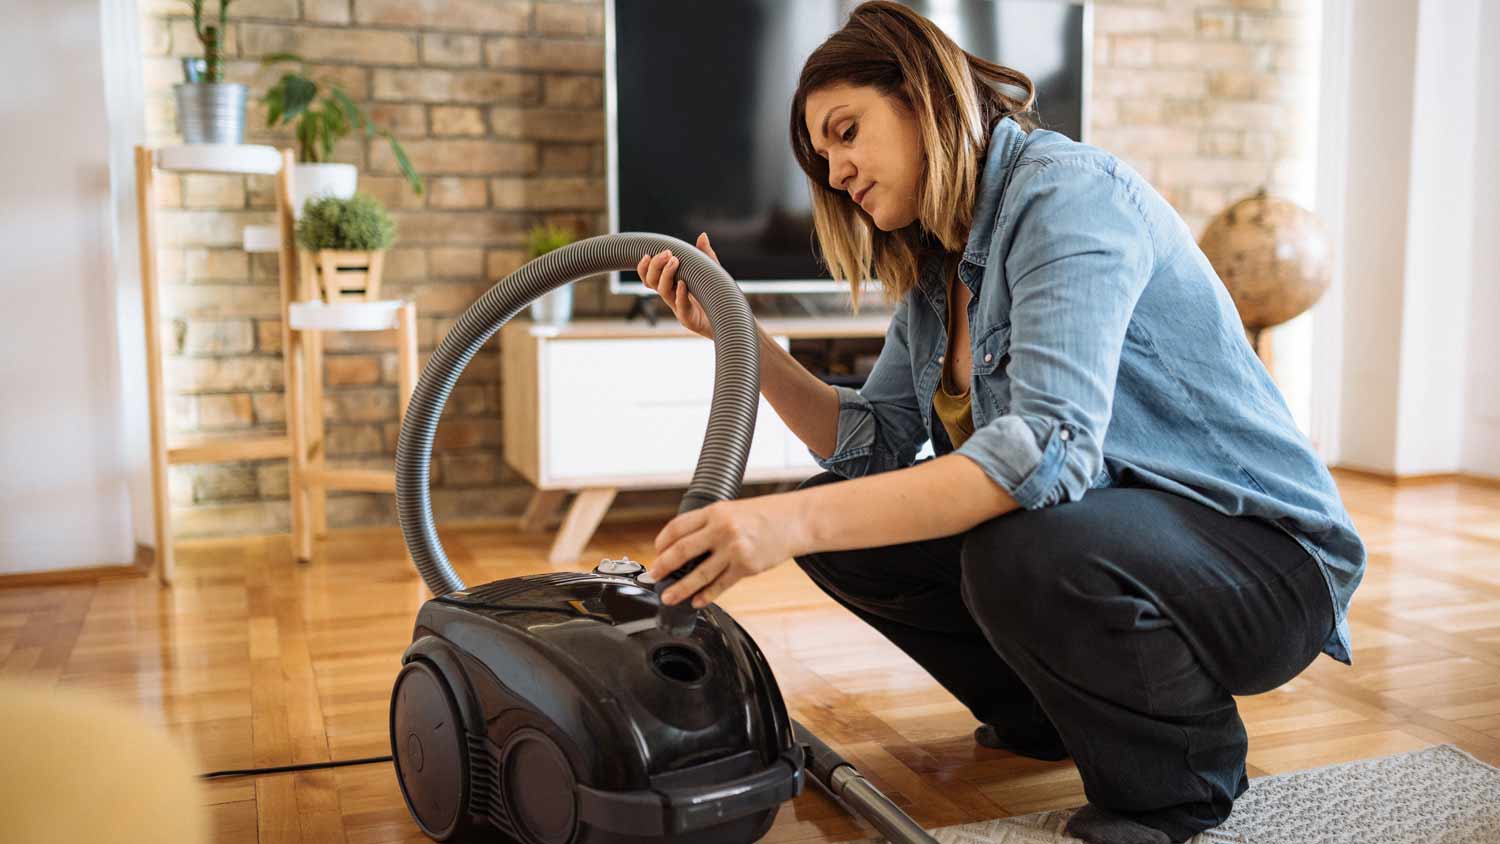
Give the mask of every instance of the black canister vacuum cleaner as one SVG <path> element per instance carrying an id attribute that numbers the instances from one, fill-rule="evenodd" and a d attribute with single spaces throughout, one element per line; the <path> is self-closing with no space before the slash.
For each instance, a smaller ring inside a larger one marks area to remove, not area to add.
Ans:
<path id="1" fill-rule="evenodd" d="M 438 841 L 532 844 L 732 844 L 757 840 L 769 829 L 781 804 L 801 792 L 805 773 L 894 843 L 934 842 L 932 838 L 816 737 L 790 719 L 770 668 L 751 637 L 717 605 L 694 611 L 687 602 L 665 607 L 659 595 L 698 561 L 653 584 L 640 565 L 627 559 L 602 561 L 591 573 L 571 572 L 518 577 L 469 588 L 454 574 L 435 531 L 429 492 L 430 455 L 441 411 L 464 367 L 495 332 L 536 297 L 580 278 L 634 267 L 638 256 L 669 248 L 682 259 L 680 273 L 714 326 L 716 362 L 714 390 L 705 441 L 680 513 L 738 496 L 755 422 L 760 383 L 755 324 L 741 291 L 726 272 L 692 245 L 660 234 L 629 233 L 588 238 L 537 258 L 491 288 L 460 317 L 422 372 L 402 423 L 395 460 L 399 520 L 413 561 L 435 597 L 423 604 L 393 690 L 390 717 L 392 755 L 406 806 L 424 834 Z"/>

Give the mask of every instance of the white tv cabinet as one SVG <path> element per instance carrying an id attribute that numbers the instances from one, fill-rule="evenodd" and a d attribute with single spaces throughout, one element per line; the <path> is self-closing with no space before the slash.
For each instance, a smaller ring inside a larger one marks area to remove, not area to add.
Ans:
<path id="1" fill-rule="evenodd" d="M 521 524 L 524 530 L 538 530 L 549 521 L 570 492 L 577 492 L 548 555 L 553 564 L 576 562 L 619 490 L 688 486 L 706 427 L 713 382 L 713 343 L 689 332 L 669 317 L 655 325 L 614 319 L 584 319 L 553 327 L 517 318 L 502 328 L 500 346 L 504 458 L 507 463 L 537 488 Z M 762 397 L 744 479 L 749 482 L 799 481 L 819 472 L 813 457 Z M 786 348 L 791 339 L 883 337 L 891 315 L 882 316 L 769 318 L 759 323 Z"/>

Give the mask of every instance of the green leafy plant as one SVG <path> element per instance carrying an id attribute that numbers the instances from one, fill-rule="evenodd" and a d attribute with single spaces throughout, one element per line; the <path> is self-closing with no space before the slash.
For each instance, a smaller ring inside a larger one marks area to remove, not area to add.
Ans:
<path id="1" fill-rule="evenodd" d="M 348 199 L 329 196 L 313 197 L 307 201 L 296 227 L 296 234 L 299 245 L 310 251 L 327 249 L 342 250 L 371 251 L 387 249 L 395 240 L 396 224 L 387 211 L 378 201 L 366 194 L 359 193 Z"/>
<path id="2" fill-rule="evenodd" d="M 340 86 L 326 81 L 321 82 L 306 75 L 304 59 L 292 53 L 273 53 L 263 58 L 262 66 L 296 62 L 300 71 L 288 71 L 260 99 L 267 107 L 267 127 L 295 123 L 299 163 L 315 163 L 327 161 L 332 154 L 335 144 L 353 131 L 362 129 L 367 139 L 379 135 L 388 141 L 400 169 L 415 193 L 423 194 L 422 178 L 415 171 L 404 149 L 389 130 L 375 125 L 364 112 Z"/>
<path id="3" fill-rule="evenodd" d="M 538 225 L 529 232 L 527 241 L 528 261 L 573 242 L 577 239 L 575 232 L 565 227 L 548 225 L 544 226 Z"/>
<path id="4" fill-rule="evenodd" d="M 223 82 L 222 51 L 227 16 L 227 9 L 232 0 L 220 0 L 218 22 L 216 26 L 211 24 L 205 27 L 203 23 L 203 8 L 206 0 L 189 0 L 193 13 L 193 20 L 196 33 L 204 48 L 205 68 L 202 81 L 212 83 Z"/>

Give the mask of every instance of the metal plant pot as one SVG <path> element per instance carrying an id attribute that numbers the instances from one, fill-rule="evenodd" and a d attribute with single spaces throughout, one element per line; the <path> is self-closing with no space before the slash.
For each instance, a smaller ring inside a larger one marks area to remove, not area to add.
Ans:
<path id="1" fill-rule="evenodd" d="M 186 143 L 242 144 L 243 140 L 246 106 L 246 87 L 238 83 L 181 83 L 174 86 L 178 110 L 179 125 Z"/>

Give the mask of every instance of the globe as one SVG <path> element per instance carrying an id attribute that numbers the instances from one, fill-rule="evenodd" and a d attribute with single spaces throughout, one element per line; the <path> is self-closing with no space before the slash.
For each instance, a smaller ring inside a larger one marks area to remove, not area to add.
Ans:
<path id="1" fill-rule="evenodd" d="M 1263 187 L 1254 195 L 1238 201 L 1210 221 L 1198 243 L 1232 297 L 1251 342 L 1260 351 L 1260 332 L 1295 318 L 1316 303 L 1330 283 L 1332 266 L 1331 250 L 1325 228 L 1315 215 L 1287 200 L 1271 197 Z"/>

